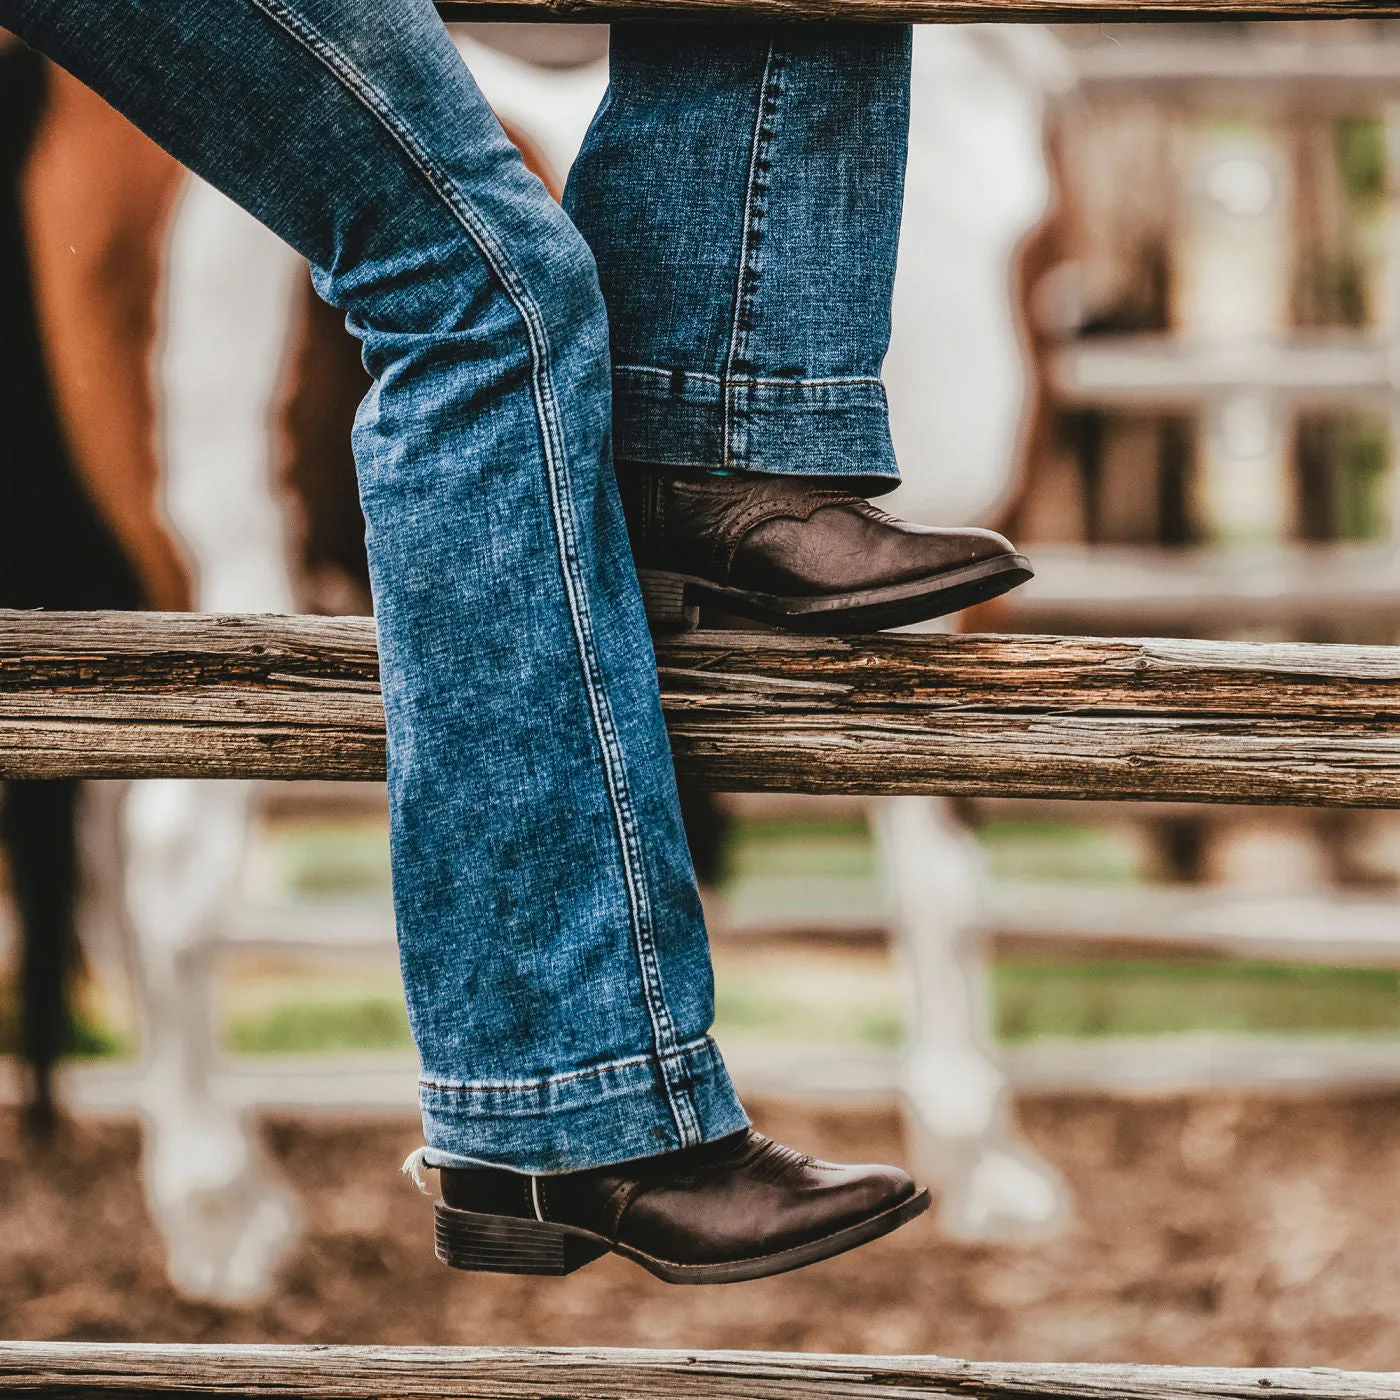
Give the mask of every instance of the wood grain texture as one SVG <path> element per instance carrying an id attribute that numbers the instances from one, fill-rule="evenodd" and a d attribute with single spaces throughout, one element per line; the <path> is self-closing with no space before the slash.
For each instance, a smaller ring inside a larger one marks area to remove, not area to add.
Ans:
<path id="1" fill-rule="evenodd" d="M 157 1397 L 316 1397 L 320 1400 L 428 1400 L 643 1400 L 909 1400 L 937 1395 L 997 1400 L 1238 1400 L 1264 1395 L 1285 1400 L 1400 1400 L 1400 1374 L 1307 1369 L 1238 1370 L 1155 1366 L 973 1363 L 937 1357 L 889 1357 L 750 1352 L 694 1352 L 609 1349 L 146 1345 L 0 1342 L 0 1391 L 51 1397 L 134 1395 Z"/>
<path id="2" fill-rule="evenodd" d="M 1385 18 L 1400 15 L 1400 5 L 1390 0 L 1137 0 L 963 0 L 438 0 L 438 9 L 446 20 L 486 20 L 604 22 L 630 20 L 741 20 L 765 22 L 814 21 L 898 23 L 979 22 L 1083 22 L 1188 20 Z"/>
<path id="3" fill-rule="evenodd" d="M 663 703 L 679 766 L 698 782 L 719 790 L 962 794 L 1400 807 L 1400 648 L 1086 638 L 885 634 L 847 640 L 749 633 L 696 633 L 658 647 Z M 177 614 L 60 614 L 0 612 L 0 778 L 181 776 L 185 777 L 374 778 L 383 774 L 383 721 L 373 629 L 369 619 Z"/>

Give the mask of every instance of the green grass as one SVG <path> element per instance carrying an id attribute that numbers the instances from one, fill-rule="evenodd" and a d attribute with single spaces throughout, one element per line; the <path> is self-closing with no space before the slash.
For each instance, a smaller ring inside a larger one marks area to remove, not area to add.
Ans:
<path id="1" fill-rule="evenodd" d="M 898 992 L 884 960 L 792 953 L 736 959 L 730 952 L 716 957 L 716 1033 L 722 1041 L 726 1034 L 803 1042 L 829 1042 L 891 1048 L 900 1045 L 904 1032 Z"/>
<path id="2" fill-rule="evenodd" d="M 1121 961 L 1087 963 L 1027 959 L 1004 962 L 995 969 L 995 1022 L 999 1039 L 1013 1043 L 1051 1036 L 1075 1037 L 1146 1036 L 1200 1032 L 1329 1035 L 1400 1033 L 1400 973 L 1389 969 L 1319 967 L 1314 965 L 1232 961 L 1195 964 Z"/>
<path id="3" fill-rule="evenodd" d="M 80 996 L 66 1051 L 68 1057 L 80 1059 L 129 1057 L 133 1049 L 127 1037 L 114 1027 L 105 1023 L 98 1012 L 84 1004 L 89 998 Z M 15 1055 L 19 1052 L 20 1034 L 18 1007 L 13 986 L 0 980 L 0 1055 Z"/>
<path id="4" fill-rule="evenodd" d="M 1115 830 L 1103 827 L 1048 822 L 1006 821 L 985 824 L 973 833 L 987 858 L 989 871 L 994 878 L 1086 882 L 1115 885 L 1139 882 L 1145 877 L 1143 847 L 1132 828 Z"/>
<path id="5" fill-rule="evenodd" d="M 1083 1038 L 1168 1035 L 1198 1032 L 1315 1035 L 1400 1035 L 1400 971 L 1225 960 L 1211 963 L 1116 961 L 1085 963 L 1049 958 L 1006 960 L 993 969 L 994 1022 L 999 1040 L 1015 1045 L 1046 1037 Z M 902 1004 L 893 972 L 861 962 L 842 971 L 840 954 L 815 959 L 791 949 L 780 959 L 720 966 L 716 976 L 717 1034 L 894 1049 L 903 1038 Z M 406 1012 L 396 992 L 345 991 L 296 978 L 281 988 L 271 980 L 253 1005 L 238 1006 L 224 1019 L 223 1045 L 233 1055 L 264 1055 L 412 1051 Z M 119 1057 L 132 1052 L 122 1035 L 87 1019 L 78 1026 L 71 1054 L 81 1058 Z M 0 1051 L 14 1053 L 15 1018 L 8 1005 L 0 1004 Z"/>
<path id="6" fill-rule="evenodd" d="M 390 886 L 388 832 L 377 824 L 348 824 L 317 826 L 288 824 L 267 841 L 268 850 L 274 855 L 284 893 L 292 899 L 316 900 L 387 892 Z"/>
<path id="7" fill-rule="evenodd" d="M 1400 1035 L 1400 970 L 1236 961 L 1072 961 L 1061 957 L 1005 960 L 992 970 L 993 1021 L 1002 1042 L 1021 1043 L 1047 1037 L 1155 1036 L 1196 1032 L 1331 1035 Z M 903 1001 L 896 971 L 879 949 L 721 944 L 716 955 L 717 1034 L 893 1049 L 903 1038 Z M 254 966 L 226 975 L 220 992 L 222 1044 L 238 1056 L 412 1051 L 396 972 L 388 959 L 382 967 Z M 786 910 L 799 922 L 804 910 L 879 919 L 882 900 L 873 842 L 863 818 L 831 821 L 740 822 L 732 834 L 726 857 L 725 894 L 735 906 Z M 993 872 L 1000 877 L 1132 883 L 1145 877 L 1143 848 L 1130 833 L 1072 824 L 1000 822 L 976 833 Z M 383 833 L 371 828 L 312 827 L 279 834 L 275 863 L 282 889 L 312 899 L 382 890 L 388 878 Z M 84 997 L 72 1053 L 86 1058 L 131 1054 L 128 1036 L 103 1024 L 98 1001 Z M 0 982 L 0 1052 L 17 1047 L 13 1000 Z"/>
<path id="8" fill-rule="evenodd" d="M 814 892 L 842 890 L 871 904 L 880 899 L 879 874 L 873 837 L 863 820 L 835 821 L 809 822 L 737 822 L 726 841 L 721 889 L 736 904 L 760 895 L 765 903 L 783 896 L 798 906 L 811 901 Z M 987 858 L 990 873 L 996 878 L 1045 879 L 1122 884 L 1146 878 L 1144 846 L 1135 830 L 1052 822 L 1003 821 L 986 824 L 973 833 Z"/>
<path id="9" fill-rule="evenodd" d="M 1400 973 L 1384 969 L 1225 961 L 1206 963 L 1119 961 L 1083 963 L 1057 959 L 1014 959 L 996 965 L 991 978 L 996 1035 L 1003 1043 L 1021 1043 L 1045 1037 L 1085 1038 L 1155 1036 L 1203 1032 L 1248 1034 L 1347 1035 L 1400 1034 Z M 717 980 L 717 1031 L 791 1039 L 896 1048 L 904 1037 L 901 1004 L 892 974 L 881 984 L 867 975 L 842 979 L 834 968 L 822 979 L 803 978 L 795 988 L 778 977 L 720 970 Z"/>
<path id="10" fill-rule="evenodd" d="M 1384 199 L 1386 185 L 1386 136 L 1384 123 L 1376 117 L 1351 117 L 1338 120 L 1334 126 L 1334 138 L 1339 169 L 1348 201 L 1355 205 L 1374 205 Z"/>
<path id="11" fill-rule="evenodd" d="M 225 1028 L 224 1047 L 231 1053 L 245 1055 L 269 1055 L 412 1050 L 413 1044 L 403 1002 L 385 997 L 362 997 L 339 1000 L 289 1000 L 231 1019 Z"/>
<path id="12" fill-rule="evenodd" d="M 872 838 L 864 819 L 826 820 L 810 822 L 786 821 L 736 821 L 727 833 L 723 855 L 724 881 L 733 882 L 757 877 L 767 879 L 813 875 L 873 879 L 877 872 Z"/>

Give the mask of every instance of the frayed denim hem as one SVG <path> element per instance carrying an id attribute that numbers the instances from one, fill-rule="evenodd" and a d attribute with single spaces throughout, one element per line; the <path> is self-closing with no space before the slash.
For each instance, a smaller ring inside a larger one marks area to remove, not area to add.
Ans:
<path id="1" fill-rule="evenodd" d="M 883 385 L 874 378 L 793 379 L 753 378 L 723 382 L 718 376 L 642 365 L 614 365 L 614 454 L 617 459 L 682 468 L 734 470 L 821 477 L 849 483 L 868 495 L 883 494 L 899 484 L 899 474 L 889 430 L 887 401 Z"/>
<path id="2" fill-rule="evenodd" d="M 493 1167 L 539 1175 L 583 1170 L 677 1150 L 681 1146 L 657 1058 L 640 1055 L 538 1080 L 447 1083 L 426 1077 L 420 1082 L 419 1095 L 427 1147 L 420 1160 L 428 1167 Z M 700 1126 L 700 1141 L 713 1141 L 749 1126 L 716 1044 L 708 1037 L 679 1048 L 668 1077 L 673 1086 L 685 1085 Z"/>

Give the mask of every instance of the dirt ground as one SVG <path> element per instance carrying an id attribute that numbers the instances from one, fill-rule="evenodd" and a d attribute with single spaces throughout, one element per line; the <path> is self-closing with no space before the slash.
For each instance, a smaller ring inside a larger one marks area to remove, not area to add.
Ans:
<path id="1" fill-rule="evenodd" d="M 1077 1220 L 1053 1241 L 1010 1247 L 961 1246 L 940 1239 L 929 1217 L 866 1249 L 779 1279 L 717 1288 L 673 1288 L 612 1257 L 561 1281 L 463 1275 L 443 1270 L 430 1255 L 430 1208 L 395 1168 L 417 1141 L 413 1125 L 278 1121 L 267 1126 L 267 1144 L 303 1197 L 307 1234 L 273 1298 L 241 1309 L 182 1302 L 163 1279 L 160 1244 L 141 1203 L 134 1124 L 83 1123 L 43 1155 L 20 1143 L 13 1118 L 0 1126 L 0 1336 L 13 1339 L 594 1344 L 938 1353 L 980 1358 L 1400 1368 L 1400 1094 L 1328 1100 L 1223 1096 L 1130 1102 L 1084 1097 L 1041 1097 L 1021 1105 L 1028 1137 L 1065 1173 L 1076 1194 Z M 759 1122 L 786 1141 L 847 1160 L 899 1156 L 894 1114 L 759 1106 Z"/>

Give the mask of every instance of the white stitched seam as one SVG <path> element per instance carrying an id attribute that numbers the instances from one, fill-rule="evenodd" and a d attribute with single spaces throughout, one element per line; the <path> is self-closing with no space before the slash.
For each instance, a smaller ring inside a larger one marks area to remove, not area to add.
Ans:
<path id="1" fill-rule="evenodd" d="M 681 370 L 681 374 L 685 380 L 694 380 L 718 386 L 727 383 L 767 387 L 829 387 L 862 386 L 883 387 L 883 382 L 878 376 L 856 376 L 817 378 L 786 378 L 755 376 L 732 377 L 728 380 L 721 376 L 699 371 Z M 677 371 L 657 366 L 634 364 L 616 364 L 613 368 L 615 374 L 636 374 L 673 381 Z"/>
<path id="2" fill-rule="evenodd" d="M 676 1040 L 656 961 L 650 901 L 641 869 L 635 828 L 615 726 L 593 648 L 591 621 L 577 572 L 576 536 L 559 477 L 567 472 L 549 368 L 548 339 L 536 309 L 505 253 L 453 182 L 441 174 L 400 121 L 385 95 L 368 83 L 344 54 L 278 0 L 249 1 L 313 56 L 376 118 L 416 167 L 476 245 L 501 282 L 526 329 L 531 349 L 531 381 L 542 438 L 550 505 L 585 691 L 603 759 L 608 795 L 618 833 L 634 938 L 654 1042 L 663 1065 Z M 688 1095 L 677 1095 L 668 1076 L 662 1075 L 665 1097 L 683 1147 L 699 1141 L 701 1131 Z"/>
<path id="3" fill-rule="evenodd" d="M 730 341 L 726 357 L 722 398 L 721 445 L 721 467 L 726 470 L 731 469 L 731 441 L 732 421 L 729 389 L 737 356 L 741 314 L 745 301 L 745 277 L 749 254 L 749 236 L 760 147 L 765 121 L 765 105 L 774 55 L 774 44 L 770 41 L 765 58 L 764 68 L 759 88 L 756 118 L 751 143 L 750 159 L 746 182 L 740 252 Z"/>
<path id="4" fill-rule="evenodd" d="M 484 1093 L 540 1090 L 576 1080 L 603 1076 L 611 1072 L 657 1063 L 659 1057 L 651 1055 L 636 1055 L 557 1075 L 533 1079 L 503 1080 L 449 1081 L 420 1077 L 418 1088 L 446 1092 L 480 1092 Z M 713 1053 L 716 1047 L 711 1037 L 705 1036 L 676 1047 L 663 1058 L 668 1062 L 679 1062 L 700 1052 Z"/>

